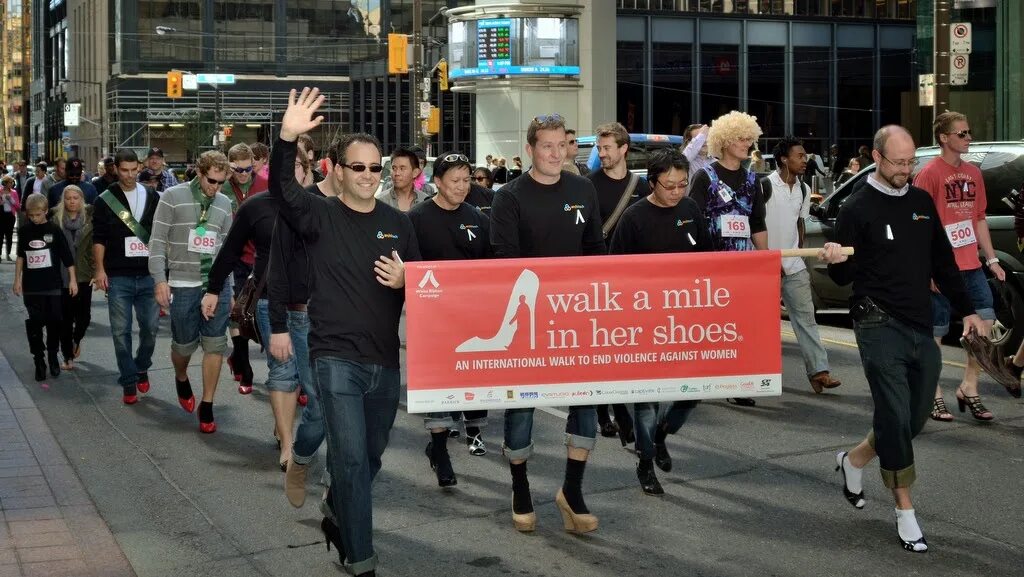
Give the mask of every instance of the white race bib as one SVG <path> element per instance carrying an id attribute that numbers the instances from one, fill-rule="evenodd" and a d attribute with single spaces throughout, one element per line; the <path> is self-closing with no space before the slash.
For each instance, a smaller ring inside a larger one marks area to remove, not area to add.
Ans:
<path id="1" fill-rule="evenodd" d="M 26 251 L 26 257 L 27 267 L 30 269 L 40 269 L 52 267 L 51 254 L 50 249 L 45 249 L 43 250 L 30 250 Z"/>
<path id="2" fill-rule="evenodd" d="M 748 216 L 742 215 L 722 215 L 720 224 L 721 236 L 725 238 L 750 238 L 750 233 L 749 220 Z"/>
<path id="3" fill-rule="evenodd" d="M 206 231 L 203 236 L 198 235 L 196 229 L 191 229 L 189 233 L 188 244 L 188 252 L 211 255 L 215 254 L 216 248 L 217 233 L 214 231 Z"/>
<path id="4" fill-rule="evenodd" d="M 951 243 L 954 248 L 958 248 L 977 243 L 977 241 L 972 220 L 965 220 L 963 221 L 947 225 L 944 227 Z"/>
<path id="5" fill-rule="evenodd" d="M 148 258 L 150 255 L 147 245 L 137 237 L 127 237 L 123 240 L 125 241 L 124 253 L 126 257 L 134 258 L 135 257 L 144 257 Z"/>

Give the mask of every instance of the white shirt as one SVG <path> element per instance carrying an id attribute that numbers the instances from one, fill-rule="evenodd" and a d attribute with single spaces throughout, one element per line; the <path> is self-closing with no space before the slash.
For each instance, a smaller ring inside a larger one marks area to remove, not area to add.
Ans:
<path id="1" fill-rule="evenodd" d="M 145 187 L 141 184 L 137 182 L 135 192 L 122 191 L 126 198 L 131 212 L 136 221 L 141 222 L 144 214 L 147 195 Z"/>
<path id="2" fill-rule="evenodd" d="M 772 187 L 771 195 L 766 204 L 766 221 L 769 249 L 779 250 L 799 248 L 799 239 L 798 220 L 809 217 L 810 195 L 804 193 L 802 181 L 797 178 L 792 188 L 783 181 L 779 172 L 775 171 L 770 174 L 768 179 Z M 806 270 L 806 265 L 801 257 L 787 257 L 782 259 L 782 267 L 787 276 Z"/>

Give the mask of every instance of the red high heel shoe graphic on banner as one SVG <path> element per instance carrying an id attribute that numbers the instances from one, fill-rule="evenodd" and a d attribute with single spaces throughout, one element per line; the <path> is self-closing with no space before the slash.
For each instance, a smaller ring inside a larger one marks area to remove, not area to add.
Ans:
<path id="1" fill-rule="evenodd" d="M 538 294 L 540 281 L 538 276 L 531 270 L 525 268 L 513 286 L 504 317 L 494 337 L 487 338 L 476 336 L 465 341 L 456 348 L 456 352 L 462 353 L 504 351 L 510 347 L 518 332 L 519 327 L 529 322 L 530 349 L 534 350 L 536 346 L 535 339 L 535 306 Z"/>

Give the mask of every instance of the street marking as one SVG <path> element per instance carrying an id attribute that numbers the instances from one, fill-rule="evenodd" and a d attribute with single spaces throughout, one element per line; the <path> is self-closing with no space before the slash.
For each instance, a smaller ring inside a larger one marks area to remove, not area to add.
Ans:
<path id="1" fill-rule="evenodd" d="M 827 338 L 821 338 L 822 342 L 844 346 L 856 349 L 860 347 L 854 342 L 840 340 Z M 948 360 L 943 360 L 942 363 L 950 366 L 967 369 L 967 365 L 959 362 Z M 796 334 L 790 331 L 782 330 L 781 333 L 785 336 L 795 338 Z"/>

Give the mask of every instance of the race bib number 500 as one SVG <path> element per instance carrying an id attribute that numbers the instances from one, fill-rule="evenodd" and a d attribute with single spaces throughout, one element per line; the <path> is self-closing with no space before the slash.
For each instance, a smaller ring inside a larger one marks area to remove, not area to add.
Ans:
<path id="1" fill-rule="evenodd" d="M 735 238 L 750 238 L 750 233 L 749 218 L 744 215 L 721 215 L 721 236 Z"/>
<path id="2" fill-rule="evenodd" d="M 972 220 L 965 220 L 963 221 L 944 226 L 951 244 L 955 249 L 977 243 Z"/>
<path id="3" fill-rule="evenodd" d="M 213 255 L 216 249 L 217 232 L 213 231 L 206 231 L 204 235 L 200 236 L 195 229 L 191 229 L 189 234 L 188 243 L 188 250 L 195 253 Z"/>

